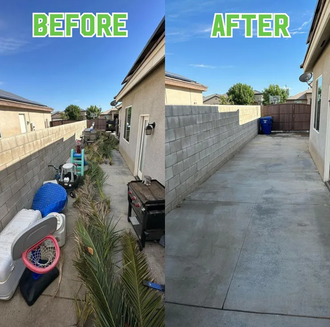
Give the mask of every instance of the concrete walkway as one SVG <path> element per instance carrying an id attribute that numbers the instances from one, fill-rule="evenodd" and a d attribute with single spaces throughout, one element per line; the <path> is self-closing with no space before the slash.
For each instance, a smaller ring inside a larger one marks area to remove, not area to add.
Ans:
<path id="1" fill-rule="evenodd" d="M 106 183 L 103 188 L 105 195 L 110 198 L 111 202 L 110 206 L 112 210 L 110 214 L 117 223 L 117 227 L 119 230 L 130 229 L 135 234 L 132 225 L 127 221 L 128 199 L 127 200 L 128 194 L 127 183 L 135 179 L 128 168 L 119 151 L 113 150 L 112 153 L 112 161 L 113 165 L 102 164 L 101 167 L 107 175 Z M 156 242 L 147 242 L 143 251 L 146 255 L 150 269 L 157 283 L 164 284 L 165 282 L 165 250 L 161 245 Z"/>
<path id="2" fill-rule="evenodd" d="M 166 218 L 166 326 L 174 327 L 185 326 L 195 327 L 242 326 L 252 327 L 277 326 L 330 326 L 330 193 L 324 185 L 308 152 L 308 136 L 295 134 L 277 134 L 270 136 L 259 135 L 184 201 L 180 208 L 173 210 Z"/>

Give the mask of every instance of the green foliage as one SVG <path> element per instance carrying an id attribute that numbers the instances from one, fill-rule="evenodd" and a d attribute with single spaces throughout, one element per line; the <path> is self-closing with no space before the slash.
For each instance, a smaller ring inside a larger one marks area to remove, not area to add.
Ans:
<path id="1" fill-rule="evenodd" d="M 79 210 L 79 216 L 75 228 L 75 235 L 77 246 L 77 254 L 74 264 L 87 291 L 87 300 L 79 306 L 76 302 L 76 308 L 79 326 L 83 326 L 90 314 L 93 318 L 95 327 L 165 327 L 165 319 L 164 299 L 161 293 L 143 286 L 143 280 L 153 281 L 147 261 L 144 253 L 139 250 L 134 236 L 130 232 L 121 233 L 109 215 L 110 209 L 110 200 L 105 197 L 102 189 L 106 179 L 106 175 L 99 165 L 100 159 L 110 158 L 112 149 L 118 148 L 118 140 L 112 136 L 108 138 L 101 138 L 95 143 L 85 148 L 85 152 L 88 157 L 89 168 L 86 173 L 84 185 L 77 190 L 74 206 Z M 122 252 L 122 268 L 118 267 L 118 254 Z"/>
<path id="2" fill-rule="evenodd" d="M 142 285 L 143 280 L 153 281 L 144 252 L 139 251 L 135 238 L 131 233 L 122 233 L 116 229 L 116 225 L 108 215 L 110 210 L 107 200 L 100 195 L 92 176 L 98 176 L 93 173 L 91 177 L 87 174 L 84 185 L 77 191 L 77 199 L 74 205 L 78 209 L 80 214 L 75 227 L 75 235 L 77 246 L 77 255 L 74 264 L 84 285 L 88 292 L 87 301 L 82 305 L 77 307 L 77 313 L 81 324 L 88 319 L 88 315 L 92 313 L 96 327 L 165 327 L 165 312 L 162 294 Z M 118 255 L 122 251 L 122 268 L 118 268 Z M 90 306 L 89 310 L 85 308 L 88 304 Z"/>
<path id="3" fill-rule="evenodd" d="M 77 193 L 79 194 L 79 202 L 77 207 L 80 212 L 80 216 L 76 223 L 75 232 L 77 247 L 77 256 L 74 265 L 78 271 L 80 277 L 89 294 L 89 300 L 95 321 L 95 325 L 101 327 L 115 327 L 124 326 L 127 321 L 127 307 L 125 303 L 121 284 L 118 281 L 117 275 L 118 271 L 114 259 L 119 250 L 120 240 L 120 235 L 111 219 L 107 219 L 109 208 L 105 200 L 100 199 L 88 175 L 84 185 Z"/>
<path id="4" fill-rule="evenodd" d="M 147 260 L 145 254 L 139 251 L 135 238 L 131 232 L 125 232 L 122 237 L 123 255 L 123 264 L 122 281 L 126 304 L 131 308 L 131 313 L 134 326 L 143 327 L 161 327 L 165 325 L 165 310 L 163 302 L 163 297 L 157 292 L 142 285 L 144 280 L 153 281 L 153 279 L 149 270 Z"/>
<path id="5" fill-rule="evenodd" d="M 254 91 L 252 87 L 246 84 L 238 83 L 237 83 L 230 88 L 227 93 L 228 97 L 229 97 L 232 104 L 239 105 L 250 105 L 254 103 Z"/>
<path id="6" fill-rule="evenodd" d="M 67 119 L 74 120 L 80 120 L 81 118 L 81 110 L 79 106 L 75 105 L 69 105 L 65 110 L 65 115 L 69 118 Z"/>
<path id="7" fill-rule="evenodd" d="M 285 103 L 287 99 L 289 96 L 289 89 L 287 88 L 282 88 L 278 85 L 272 84 L 268 86 L 270 87 L 264 89 L 263 92 L 263 105 L 267 105 L 270 104 L 269 97 L 270 96 L 281 96 L 281 100 L 280 103 Z"/>
<path id="8" fill-rule="evenodd" d="M 220 95 L 219 100 L 219 104 L 222 105 L 231 105 L 232 103 L 231 98 L 226 95 Z"/>
<path id="9" fill-rule="evenodd" d="M 87 119 L 94 119 L 98 118 L 100 114 L 102 109 L 101 108 L 96 106 L 97 105 L 92 105 L 88 107 L 86 111 L 86 115 Z"/>
<path id="10" fill-rule="evenodd" d="M 69 119 L 65 112 L 61 112 L 61 119 L 64 120 L 68 120 Z"/>
<path id="11" fill-rule="evenodd" d="M 97 162 L 95 163 L 100 164 L 104 163 L 105 159 L 109 160 L 111 165 L 111 152 L 113 149 L 117 149 L 119 143 L 117 139 L 112 135 L 111 134 L 110 138 L 103 137 L 101 136 L 97 142 L 86 147 L 85 148 L 85 152 L 87 156 L 89 162 L 92 161 Z"/>

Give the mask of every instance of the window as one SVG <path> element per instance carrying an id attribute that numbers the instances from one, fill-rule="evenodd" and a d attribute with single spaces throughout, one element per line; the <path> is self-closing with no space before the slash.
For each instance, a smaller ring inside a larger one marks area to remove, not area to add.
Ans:
<path id="1" fill-rule="evenodd" d="M 314 128 L 318 131 L 319 131 L 320 119 L 321 102 L 322 90 L 322 76 L 321 76 L 317 79 L 316 84 L 316 94 L 315 103 L 314 122 Z"/>
<path id="2" fill-rule="evenodd" d="M 131 117 L 132 107 L 130 106 L 131 107 L 127 107 L 125 111 L 125 116 L 124 137 L 127 142 L 129 142 L 130 135 L 131 121 Z"/>

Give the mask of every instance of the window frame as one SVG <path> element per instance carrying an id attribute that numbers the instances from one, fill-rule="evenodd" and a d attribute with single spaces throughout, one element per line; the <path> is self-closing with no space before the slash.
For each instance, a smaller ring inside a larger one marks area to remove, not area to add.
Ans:
<path id="1" fill-rule="evenodd" d="M 323 79 L 321 74 L 317 79 L 316 82 L 316 91 L 314 97 L 315 101 L 314 106 L 314 118 L 313 127 L 315 131 L 319 133 L 320 125 L 320 119 L 321 111 L 322 99 Z M 319 89 L 320 85 L 321 87 L 320 98 L 319 95 Z M 320 83 L 320 79 L 321 81 L 321 86 Z"/>
<path id="2" fill-rule="evenodd" d="M 132 113 L 132 105 L 125 107 L 125 116 L 124 133 L 123 138 L 128 144 L 129 142 L 131 129 Z M 128 110 L 131 109 L 130 114 L 129 125 L 129 129 L 127 129 L 128 117 Z M 129 132 L 129 133 L 127 136 L 127 132 Z"/>

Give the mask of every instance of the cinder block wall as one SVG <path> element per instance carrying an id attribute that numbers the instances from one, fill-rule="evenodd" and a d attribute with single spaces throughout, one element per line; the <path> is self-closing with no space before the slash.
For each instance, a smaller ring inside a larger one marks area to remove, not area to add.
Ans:
<path id="1" fill-rule="evenodd" d="M 220 113 L 218 111 L 218 106 L 182 106 L 168 105 L 166 108 L 166 140 L 165 144 L 166 158 L 166 213 L 170 212 L 177 205 L 190 193 L 206 180 L 248 142 L 258 134 L 257 112 L 254 120 L 240 125 L 239 111 Z"/>
<path id="2" fill-rule="evenodd" d="M 34 195 L 45 180 L 54 179 L 55 174 L 55 170 L 47 166 L 50 164 L 57 166 L 67 161 L 70 156 L 70 151 L 75 145 L 75 139 L 80 136 L 86 122 L 82 123 L 80 122 L 69 125 L 77 125 L 67 129 L 53 127 L 57 130 L 54 134 L 51 127 L 49 130 L 49 135 L 56 135 L 57 140 L 49 143 L 45 146 L 41 146 L 37 149 L 33 148 L 30 154 L 26 155 L 22 158 L 10 164 L 2 165 L 2 170 L 0 170 L 0 232 L 16 214 L 19 211 L 24 208 L 31 208 Z M 44 138 L 33 141 L 39 141 L 42 145 L 42 141 L 46 142 Z M 16 151 L 15 147 L 11 147 L 10 151 Z M 65 135 L 60 138 L 61 133 Z"/>
<path id="3" fill-rule="evenodd" d="M 80 121 L 80 122 L 53 127 L 38 131 L 34 131 L 23 134 L 21 134 L 11 137 L 0 139 L 0 171 L 23 159 L 38 150 L 62 138 L 65 140 L 73 135 L 77 138 L 81 137 L 82 132 L 87 126 L 87 121 Z"/>

